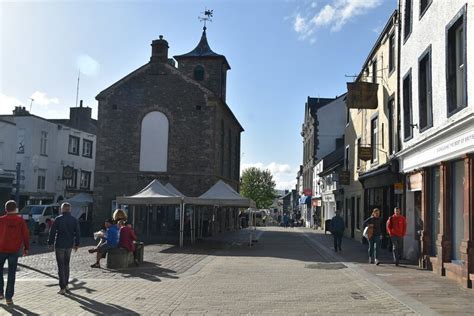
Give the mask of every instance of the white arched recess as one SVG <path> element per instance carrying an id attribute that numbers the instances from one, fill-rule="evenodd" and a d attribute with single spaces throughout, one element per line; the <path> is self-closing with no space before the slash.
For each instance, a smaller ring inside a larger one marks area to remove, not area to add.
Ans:
<path id="1" fill-rule="evenodd" d="M 142 121 L 141 130 L 140 163 L 140 171 L 156 171 L 163 172 L 167 171 L 168 144 L 169 124 L 167 117 L 163 113 L 156 111 L 146 114 Z"/>

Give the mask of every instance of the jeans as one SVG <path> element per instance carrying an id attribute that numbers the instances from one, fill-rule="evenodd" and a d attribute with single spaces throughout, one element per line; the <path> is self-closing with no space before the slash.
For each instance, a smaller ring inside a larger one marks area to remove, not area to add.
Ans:
<path id="1" fill-rule="evenodd" d="M 0 253 L 0 266 L 1 264 L 0 271 L 1 277 L 0 282 L 1 294 L 5 293 L 4 292 L 4 287 L 3 268 L 6 260 L 8 260 L 8 277 L 6 291 L 4 296 L 8 299 L 12 299 L 14 293 L 14 289 L 18 258 L 19 255 L 17 251 L 16 253 Z"/>
<path id="2" fill-rule="evenodd" d="M 336 252 L 338 249 L 341 250 L 341 245 L 342 241 L 343 233 L 339 232 L 333 232 L 334 244 L 334 248 Z"/>
<path id="3" fill-rule="evenodd" d="M 374 260 L 378 260 L 377 257 L 377 253 L 380 246 L 380 240 L 381 242 L 380 235 L 373 235 L 371 239 L 369 241 L 369 259 Z"/>
<path id="4" fill-rule="evenodd" d="M 60 248 L 56 248 L 55 251 L 58 268 L 59 284 L 60 288 L 63 289 L 68 285 L 69 279 L 69 274 L 70 270 L 69 266 L 72 249 L 73 248 L 66 248 L 64 249 Z"/>
<path id="5" fill-rule="evenodd" d="M 402 237 L 392 236 L 391 239 L 393 247 L 392 249 L 393 253 L 393 258 L 395 263 L 398 263 L 400 258 L 401 258 L 402 245 L 403 239 Z"/>

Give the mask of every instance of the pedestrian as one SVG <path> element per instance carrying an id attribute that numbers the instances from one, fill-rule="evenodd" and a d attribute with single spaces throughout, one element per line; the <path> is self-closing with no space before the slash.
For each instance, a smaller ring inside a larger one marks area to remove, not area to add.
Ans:
<path id="1" fill-rule="evenodd" d="M 32 242 L 32 243 L 36 243 L 37 237 L 38 235 L 36 234 L 37 230 L 37 224 L 33 217 L 32 213 L 29 213 L 28 216 L 28 224 L 29 236 Z"/>
<path id="2" fill-rule="evenodd" d="M 369 231 L 368 235 L 369 247 L 368 254 L 369 252 L 369 263 L 379 265 L 380 261 L 378 260 L 377 253 L 380 246 L 382 227 L 381 210 L 375 207 L 372 212 L 371 216 L 364 221 L 364 227 L 368 227 L 368 231 Z"/>
<path id="3" fill-rule="evenodd" d="M 130 224 L 127 224 L 125 221 L 121 220 L 117 223 L 120 231 L 119 236 L 119 247 L 126 249 L 128 252 L 132 252 L 134 255 L 134 261 L 137 266 L 139 265 L 139 264 L 136 251 L 135 242 L 137 238 L 135 233 Z"/>
<path id="4" fill-rule="evenodd" d="M 17 210 L 16 201 L 10 200 L 5 203 L 5 215 L 0 217 L 0 265 L 1 263 L 0 273 L 1 277 L 0 282 L 0 299 L 6 298 L 6 304 L 9 306 L 13 305 L 13 300 L 16 272 L 18 260 L 19 252 L 23 243 L 23 256 L 28 255 L 29 243 L 29 235 L 28 228 L 22 217 L 18 215 Z M 4 293 L 4 287 L 3 268 L 6 260 L 8 263 L 8 275 L 6 291 Z"/>
<path id="5" fill-rule="evenodd" d="M 406 232 L 406 227 L 407 225 L 405 217 L 401 215 L 401 211 L 399 207 L 394 207 L 394 215 L 390 216 L 386 224 L 386 228 L 392 242 L 392 246 L 394 262 L 397 267 L 399 265 L 399 261 L 401 257 L 401 252 L 403 243 L 403 239 Z"/>
<path id="6" fill-rule="evenodd" d="M 62 214 L 55 218 L 49 233 L 48 244 L 50 248 L 54 247 L 58 269 L 59 283 L 60 290 L 57 293 L 63 295 L 70 292 L 68 285 L 69 281 L 70 265 L 70 259 L 72 250 L 73 248 L 76 253 L 80 243 L 80 229 L 78 220 L 70 213 L 71 209 L 71 205 L 65 201 L 61 206 L 61 210 Z"/>
<path id="7" fill-rule="evenodd" d="M 101 239 L 101 241 L 97 247 L 88 251 L 91 253 L 96 253 L 96 262 L 90 266 L 93 268 L 100 268 L 100 260 L 105 257 L 108 251 L 113 248 L 117 248 L 119 240 L 119 231 L 118 226 L 114 223 L 112 219 L 106 219 L 105 224 L 106 232 L 98 232 L 97 234 Z"/>
<path id="8" fill-rule="evenodd" d="M 334 239 L 334 248 L 335 252 L 340 251 L 342 251 L 341 247 L 343 234 L 345 229 L 344 219 L 340 216 L 340 211 L 336 211 L 335 217 L 334 215 L 331 220 L 330 229 Z"/>

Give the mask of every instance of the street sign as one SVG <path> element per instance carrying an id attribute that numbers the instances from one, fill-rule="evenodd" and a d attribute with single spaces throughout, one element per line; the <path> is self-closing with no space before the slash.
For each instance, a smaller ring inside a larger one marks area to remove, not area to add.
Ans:
<path id="1" fill-rule="evenodd" d="M 339 184 L 342 185 L 350 185 L 350 172 L 348 171 L 340 171 L 339 174 Z"/>
<path id="2" fill-rule="evenodd" d="M 378 99 L 377 94 L 378 88 L 378 84 L 374 83 L 364 82 L 354 82 L 350 83 L 347 83 L 347 88 L 348 90 L 346 100 L 347 108 L 368 109 L 376 109 L 378 106 Z"/>

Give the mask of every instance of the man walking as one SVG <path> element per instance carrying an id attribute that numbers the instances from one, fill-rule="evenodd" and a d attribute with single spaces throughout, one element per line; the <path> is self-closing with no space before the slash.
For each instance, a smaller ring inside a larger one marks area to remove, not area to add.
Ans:
<path id="1" fill-rule="evenodd" d="M 340 215 L 340 211 L 337 211 L 335 216 L 331 219 L 330 230 L 333 235 L 334 241 L 334 248 L 335 252 L 340 251 L 342 251 L 341 247 L 342 239 L 345 228 L 344 221 L 342 217 Z"/>
<path id="2" fill-rule="evenodd" d="M 57 293 L 62 295 L 69 293 L 68 282 L 69 282 L 70 260 L 72 250 L 77 251 L 80 241 L 80 229 L 78 220 L 72 216 L 70 212 L 72 206 L 66 202 L 61 205 L 62 214 L 55 219 L 50 231 L 48 241 L 50 249 L 54 243 L 55 252 L 58 269 L 59 283 L 60 289 Z"/>
<path id="3" fill-rule="evenodd" d="M 401 215 L 400 208 L 395 206 L 394 211 L 394 215 L 390 216 L 386 224 L 387 231 L 391 239 L 393 247 L 393 256 L 395 265 L 398 266 L 399 264 L 399 260 L 401 257 L 401 253 L 403 238 L 406 232 L 406 221 L 405 217 Z"/>
<path id="4" fill-rule="evenodd" d="M 29 233 L 27 225 L 21 216 L 19 216 L 16 210 L 17 209 L 16 202 L 12 200 L 8 200 L 5 205 L 5 209 L 6 215 L 0 216 L 0 273 L 1 277 L 0 282 L 0 299 L 6 298 L 6 305 L 13 305 L 13 301 L 14 289 L 17 265 L 19 253 L 22 243 L 24 248 L 23 253 L 24 256 L 28 254 L 29 244 Z M 4 293 L 4 287 L 3 270 L 4 264 L 8 259 L 8 275 L 6 291 Z"/>

